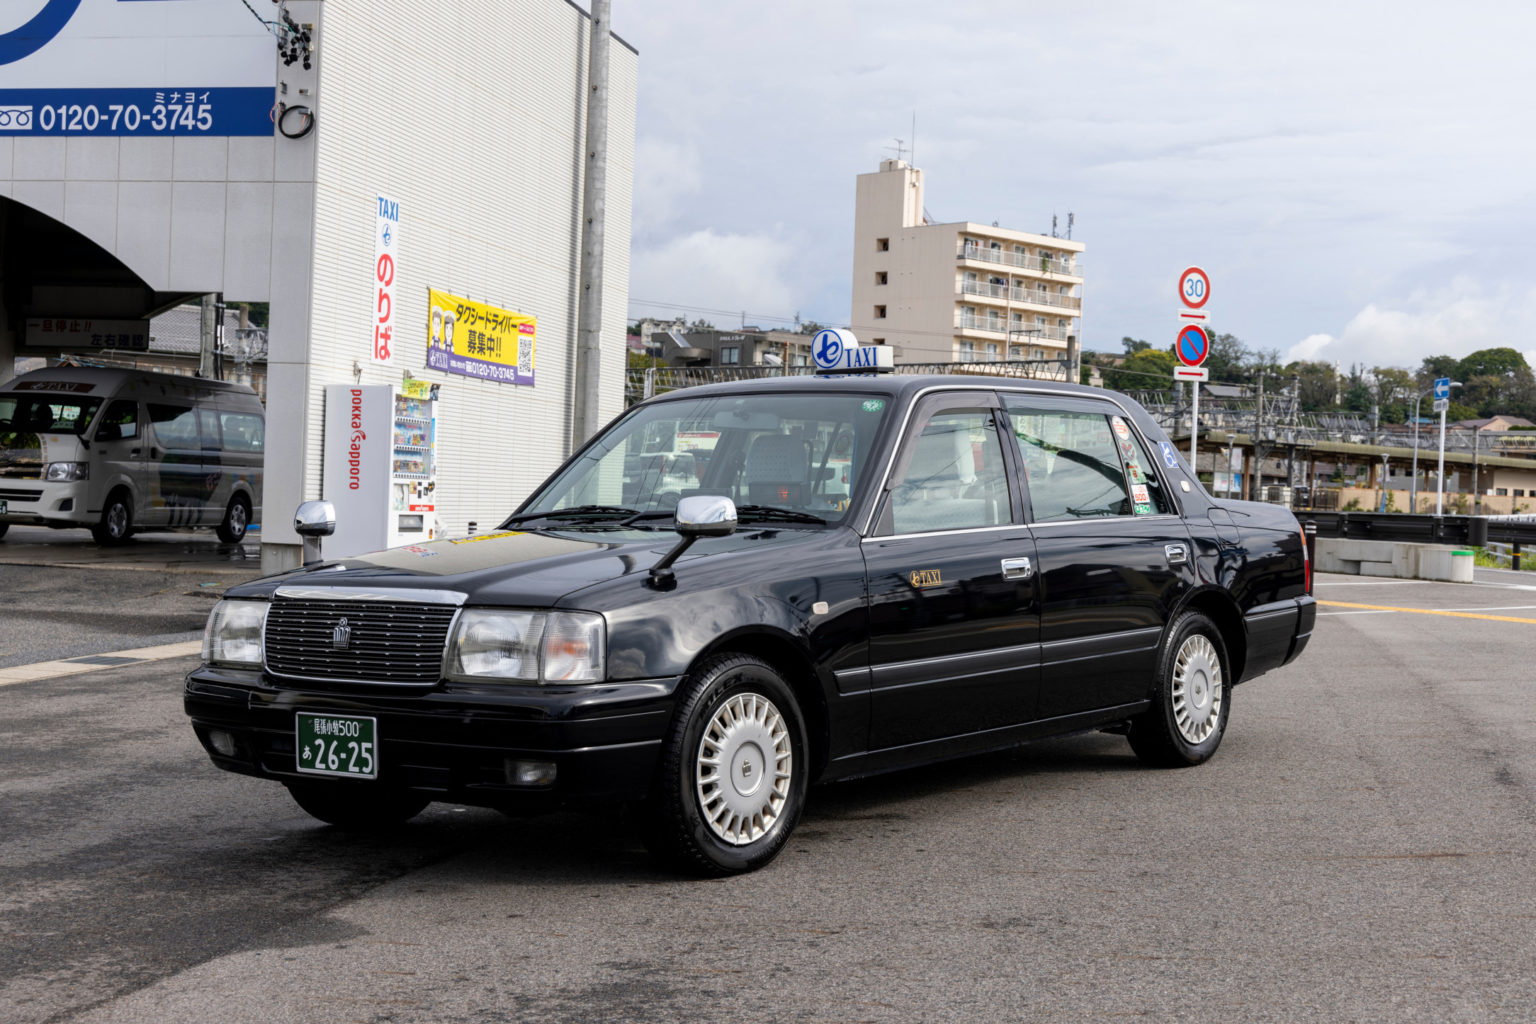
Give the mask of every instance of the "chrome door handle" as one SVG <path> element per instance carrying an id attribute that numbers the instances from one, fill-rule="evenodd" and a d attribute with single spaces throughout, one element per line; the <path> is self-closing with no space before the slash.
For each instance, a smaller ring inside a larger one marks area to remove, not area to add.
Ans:
<path id="1" fill-rule="evenodd" d="M 1168 564 L 1173 565 L 1183 564 L 1187 562 L 1188 558 L 1187 548 L 1182 544 L 1167 544 L 1165 547 L 1165 554 Z"/>
<path id="2" fill-rule="evenodd" d="M 1001 559 L 1001 566 L 1004 579 L 1029 579 L 1035 574 L 1031 559 L 1027 557 L 1017 557 Z"/>

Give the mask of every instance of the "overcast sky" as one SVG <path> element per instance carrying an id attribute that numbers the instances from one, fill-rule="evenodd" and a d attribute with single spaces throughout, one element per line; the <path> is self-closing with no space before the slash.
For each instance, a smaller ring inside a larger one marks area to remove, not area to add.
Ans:
<path id="1" fill-rule="evenodd" d="M 1211 274 L 1213 326 L 1283 357 L 1415 367 L 1424 355 L 1508 345 L 1536 358 L 1536 5 L 1520 3 L 1195 2 L 917 2 L 613 0 L 614 30 L 641 51 L 631 283 L 631 317 L 697 309 L 746 311 L 749 324 L 794 315 L 844 325 L 849 319 L 854 181 L 909 136 L 916 111 L 916 164 L 925 171 L 926 205 L 936 221 L 969 220 L 1048 234 L 1052 215 L 1076 214 L 1074 238 L 1086 243 L 1083 336 L 1086 348 L 1118 351 L 1124 334 L 1172 343 L 1178 272 L 1195 262 Z M 741 324 L 739 314 L 703 313 L 721 327 Z"/>

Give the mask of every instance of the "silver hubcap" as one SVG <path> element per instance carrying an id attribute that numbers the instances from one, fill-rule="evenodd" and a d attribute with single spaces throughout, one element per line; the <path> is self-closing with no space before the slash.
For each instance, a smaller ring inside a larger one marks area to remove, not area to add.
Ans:
<path id="1" fill-rule="evenodd" d="M 773 703 L 761 694 L 743 693 L 732 696 L 715 713 L 701 736 L 696 762 L 696 791 L 703 815 L 714 835 L 732 845 L 746 845 L 768 833 L 786 806 L 793 768 L 791 740 L 786 721 Z"/>
<path id="2" fill-rule="evenodd" d="M 1172 691 L 1172 708 L 1176 724 L 1183 738 L 1191 744 L 1198 744 L 1209 738 L 1219 724 L 1223 698 L 1223 681 L 1219 658 L 1215 649 L 1207 637 L 1197 634 L 1187 638 L 1179 649 L 1174 668 Z"/>
<path id="3" fill-rule="evenodd" d="M 238 535 L 243 534 L 246 528 L 246 511 L 243 503 L 235 502 L 229 510 L 228 518 L 229 532 Z"/>
<path id="4" fill-rule="evenodd" d="M 125 536 L 128 526 L 128 511 L 125 505 L 118 503 L 113 503 L 109 508 L 107 514 L 107 525 L 109 534 L 116 539 Z"/>

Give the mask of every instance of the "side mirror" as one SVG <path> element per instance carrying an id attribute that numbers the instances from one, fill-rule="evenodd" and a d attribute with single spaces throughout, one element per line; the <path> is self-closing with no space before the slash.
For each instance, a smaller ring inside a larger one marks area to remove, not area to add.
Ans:
<path id="1" fill-rule="evenodd" d="M 334 533 L 336 516 L 334 505 L 327 501 L 306 501 L 298 506 L 295 515 L 294 526 L 295 532 L 306 537 L 315 537 L 328 536 Z"/>
<path id="2" fill-rule="evenodd" d="M 723 537 L 735 532 L 738 520 L 734 501 L 728 497 L 711 495 L 695 495 L 682 498 L 678 503 L 674 513 L 675 529 L 682 539 L 651 568 L 649 573 L 651 586 L 666 589 L 675 585 L 671 564 L 697 540 L 704 537 Z"/>
<path id="3" fill-rule="evenodd" d="M 682 498 L 678 503 L 674 515 L 676 532 L 685 537 L 713 537 L 730 535 L 735 531 L 738 522 L 735 504 L 730 497 L 708 495 L 696 495 Z"/>

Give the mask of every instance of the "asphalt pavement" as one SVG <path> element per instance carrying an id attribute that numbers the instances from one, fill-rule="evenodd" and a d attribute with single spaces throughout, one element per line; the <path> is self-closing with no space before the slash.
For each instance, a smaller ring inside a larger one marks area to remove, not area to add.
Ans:
<path id="1" fill-rule="evenodd" d="M 697 882 L 657 870 L 621 816 L 511 819 L 486 811 L 439 804 L 389 838 L 353 838 L 306 818 L 277 785 L 221 773 L 205 760 L 180 712 L 180 678 L 193 659 L 174 659 L 0 687 L 0 874 L 0 1019 L 8 1022 L 887 1021 L 1531 1021 L 1536 1000 L 1536 812 L 1536 704 L 1529 661 L 1536 635 L 1536 588 L 1515 575 L 1481 576 L 1475 586 L 1320 576 L 1318 634 L 1300 662 L 1237 688 L 1227 738 L 1211 763 L 1179 772 L 1141 769 L 1120 737 L 1094 733 L 922 769 L 814 789 L 801 827 L 778 862 L 753 876 Z"/>

